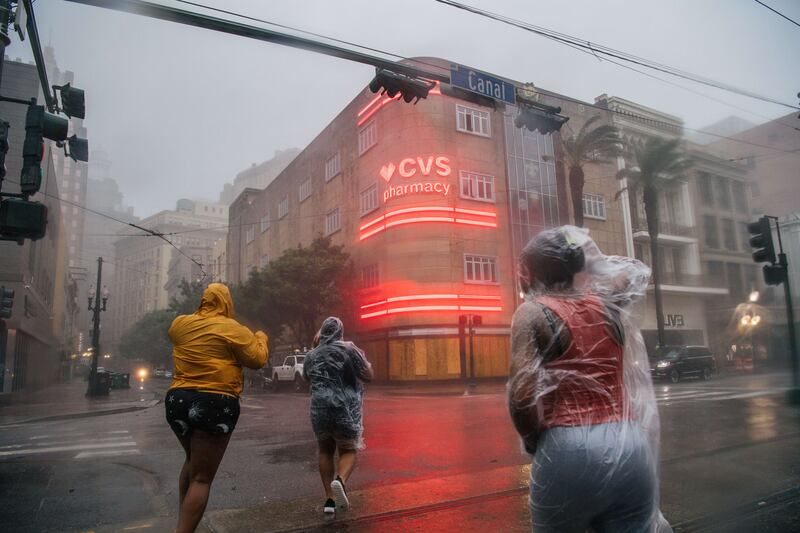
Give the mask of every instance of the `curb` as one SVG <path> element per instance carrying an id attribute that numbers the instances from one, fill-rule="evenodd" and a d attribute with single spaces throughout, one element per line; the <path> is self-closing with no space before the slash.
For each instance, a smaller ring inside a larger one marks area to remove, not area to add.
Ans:
<path id="1" fill-rule="evenodd" d="M 0 424 L 0 427 L 4 427 L 41 422 L 75 419 L 93 417 L 131 412 L 147 409 L 161 403 L 161 400 L 155 399 L 144 402 L 140 405 L 117 408 L 92 411 L 88 411 L 34 418 L 15 421 L 4 424 Z"/>

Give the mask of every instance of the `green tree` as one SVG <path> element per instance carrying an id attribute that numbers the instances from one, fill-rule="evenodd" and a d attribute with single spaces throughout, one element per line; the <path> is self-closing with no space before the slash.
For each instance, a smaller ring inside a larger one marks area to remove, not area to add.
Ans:
<path id="1" fill-rule="evenodd" d="M 349 316 L 345 294 L 350 292 L 352 266 L 343 246 L 333 246 L 329 237 L 318 237 L 307 247 L 300 246 L 287 250 L 279 257 L 260 270 L 251 272 L 249 279 L 234 291 L 236 296 L 235 305 L 247 323 L 264 329 L 275 338 L 279 338 L 285 326 L 290 329 L 294 341 L 301 346 L 309 346 L 322 319 L 331 314 L 342 314 Z"/>
<path id="2" fill-rule="evenodd" d="M 202 282 L 196 281 L 189 282 L 184 279 L 179 283 L 180 293 L 179 297 L 174 297 L 170 302 L 169 309 L 173 311 L 176 316 L 181 315 L 194 313 L 199 307 L 202 296 L 207 284 Z"/>
<path id="3" fill-rule="evenodd" d="M 597 122 L 601 120 L 601 115 L 595 115 L 585 122 L 578 132 L 570 137 L 563 139 L 563 146 L 566 162 L 569 168 L 568 181 L 573 209 L 574 221 L 575 226 L 582 227 L 584 223 L 583 200 L 583 192 L 585 180 L 583 165 L 589 162 L 608 162 L 622 153 L 622 145 L 619 133 L 616 127 L 604 124 L 597 126 Z"/>
<path id="4" fill-rule="evenodd" d="M 176 315 L 172 310 L 157 310 L 146 314 L 124 333 L 120 341 L 119 349 L 122 356 L 129 359 L 143 359 L 158 367 L 167 367 L 171 366 L 172 345 L 168 337 L 168 330 Z"/>
<path id="5" fill-rule="evenodd" d="M 652 276 L 654 287 L 658 342 L 659 347 L 664 345 L 664 319 L 661 289 L 661 278 L 658 242 L 660 221 L 659 194 L 664 189 L 674 186 L 674 182 L 681 178 L 690 165 L 690 161 L 685 156 L 681 147 L 681 138 L 667 139 L 649 136 L 643 144 L 631 146 L 627 159 L 633 165 L 618 172 L 617 177 L 621 179 L 627 179 L 627 187 L 623 190 L 628 190 L 633 198 L 641 191 L 650 242 Z"/>
<path id="6" fill-rule="evenodd" d="M 131 359 L 143 359 L 158 367 L 171 367 L 172 345 L 168 337 L 168 331 L 174 319 L 179 315 L 194 313 L 198 308 L 206 284 L 182 280 L 180 284 L 181 293 L 170 302 L 168 309 L 152 311 L 146 314 L 124 333 L 120 341 L 120 352 L 123 357 Z"/>

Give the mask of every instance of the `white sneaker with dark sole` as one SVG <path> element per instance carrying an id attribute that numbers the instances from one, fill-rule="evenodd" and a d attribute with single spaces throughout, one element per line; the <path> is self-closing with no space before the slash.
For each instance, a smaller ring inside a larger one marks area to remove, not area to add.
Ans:
<path id="1" fill-rule="evenodd" d="M 334 500 L 329 498 L 330 499 L 327 499 L 323 507 L 323 512 L 326 514 L 331 514 L 335 513 L 335 510 L 336 504 Z"/>
<path id="2" fill-rule="evenodd" d="M 331 489 L 334 495 L 335 502 L 337 508 L 341 510 L 345 510 L 349 509 L 350 504 L 349 503 L 344 485 L 340 478 L 337 477 L 331 484 Z"/>

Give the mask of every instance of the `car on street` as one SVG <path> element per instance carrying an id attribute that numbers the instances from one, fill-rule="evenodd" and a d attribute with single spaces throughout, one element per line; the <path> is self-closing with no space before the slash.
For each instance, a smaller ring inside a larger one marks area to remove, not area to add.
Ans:
<path id="1" fill-rule="evenodd" d="M 690 345 L 688 346 L 665 346 L 657 348 L 650 358 L 651 374 L 654 379 L 667 379 L 673 383 L 677 383 L 685 377 L 693 376 L 708 381 L 716 371 L 716 361 L 708 346 Z"/>
<path id="2" fill-rule="evenodd" d="M 153 377 L 159 378 L 163 378 L 166 377 L 167 370 L 163 368 L 156 368 L 153 373 Z"/>
<path id="3" fill-rule="evenodd" d="M 277 391 L 283 384 L 291 383 L 295 391 L 299 392 L 303 390 L 308 386 L 303 376 L 303 365 L 305 357 L 305 353 L 297 353 L 284 358 L 283 364 L 274 367 L 272 371 L 272 382 L 273 390 Z"/>

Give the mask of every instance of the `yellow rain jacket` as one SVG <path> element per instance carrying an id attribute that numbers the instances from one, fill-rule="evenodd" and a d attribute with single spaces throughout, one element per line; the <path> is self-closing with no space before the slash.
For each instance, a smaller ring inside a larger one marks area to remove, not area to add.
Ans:
<path id="1" fill-rule="evenodd" d="M 267 335 L 260 331 L 254 333 L 233 319 L 233 303 L 228 289 L 224 284 L 212 283 L 205 290 L 198 311 L 193 314 L 179 316 L 173 321 L 168 334 L 173 345 L 174 377 L 170 388 L 188 388 L 224 394 L 236 397 L 241 393 L 243 385 L 242 366 L 256 369 L 264 366 L 268 357 Z"/>

